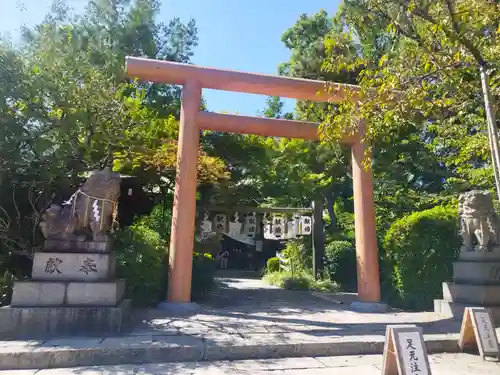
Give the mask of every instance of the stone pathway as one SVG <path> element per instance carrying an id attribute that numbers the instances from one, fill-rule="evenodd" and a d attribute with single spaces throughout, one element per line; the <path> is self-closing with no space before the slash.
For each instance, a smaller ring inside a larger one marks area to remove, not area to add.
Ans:
<path id="1" fill-rule="evenodd" d="M 382 355 L 366 355 L 364 356 L 353 356 L 288 358 L 265 360 L 202 362 L 169 363 L 134 365 L 100 366 L 57 369 L 5 371 L 0 371 L 0 375 L 130 375 L 134 374 L 151 375 L 277 375 L 307 375 L 311 374 L 320 375 L 381 375 Z M 467 375 L 471 374 L 492 375 L 500 375 L 500 363 L 482 360 L 477 356 L 465 354 L 439 354 L 430 356 L 431 368 L 433 375 Z"/>
<path id="2" fill-rule="evenodd" d="M 386 324 L 416 324 L 423 329 L 427 347 L 430 353 L 457 352 L 460 322 L 448 319 L 431 312 L 415 313 L 393 311 L 386 313 L 365 313 L 354 311 L 347 304 L 355 298 L 351 295 L 334 295 L 335 300 L 344 300 L 344 305 L 332 301 L 328 295 L 321 298 L 308 292 L 288 291 L 266 285 L 257 278 L 219 278 L 219 285 L 212 297 L 198 312 L 189 316 L 170 316 L 158 309 L 152 309 L 138 313 L 130 331 L 119 337 L 54 338 L 45 340 L 16 341 L 0 341 L 0 370 L 66 367 L 101 365 L 234 360 L 353 355 L 358 354 L 382 354 Z"/>
<path id="3" fill-rule="evenodd" d="M 427 334 L 438 334 L 459 333 L 460 322 L 445 318 L 432 312 L 413 313 L 393 311 L 382 314 L 378 313 L 364 313 L 355 311 L 348 306 L 355 298 L 353 294 L 321 295 L 323 299 L 310 292 L 290 291 L 267 285 L 261 279 L 218 278 L 219 285 L 211 297 L 197 314 L 182 318 L 166 318 L 161 311 L 149 310 L 136 327 L 134 332 L 174 332 L 208 336 L 223 334 L 237 334 L 243 337 L 252 334 L 285 333 L 304 334 L 315 337 L 335 337 L 365 334 L 385 335 L 386 324 L 419 324 Z"/>

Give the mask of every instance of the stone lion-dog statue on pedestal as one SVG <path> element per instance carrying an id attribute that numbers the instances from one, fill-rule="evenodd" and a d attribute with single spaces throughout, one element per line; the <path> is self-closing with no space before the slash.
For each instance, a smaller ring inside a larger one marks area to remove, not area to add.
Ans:
<path id="1" fill-rule="evenodd" d="M 120 174 L 112 172 L 110 168 L 106 168 L 101 171 L 95 171 L 91 172 L 86 182 L 62 206 L 54 204 L 49 207 L 42 216 L 42 221 L 40 225 L 41 230 L 46 239 L 78 241 L 84 241 L 91 233 L 93 241 L 102 242 L 107 240 L 107 234 L 112 228 L 113 224 L 116 220 L 118 200 L 120 193 Z"/>
<path id="2" fill-rule="evenodd" d="M 496 250 L 500 249 L 500 222 L 493 206 L 493 201 L 489 191 L 485 191 L 474 190 L 459 195 L 459 201 L 460 233 L 463 241 L 461 251 L 479 251 L 483 252 Z"/>

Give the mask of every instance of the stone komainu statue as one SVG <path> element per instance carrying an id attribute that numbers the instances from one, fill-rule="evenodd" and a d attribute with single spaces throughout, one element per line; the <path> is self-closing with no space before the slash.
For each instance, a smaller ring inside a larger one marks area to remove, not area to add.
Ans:
<path id="1" fill-rule="evenodd" d="M 498 217 L 494 209 L 491 194 L 487 191 L 479 191 L 476 190 L 464 193 L 459 196 L 459 203 L 460 231 L 463 241 L 462 251 L 491 251 L 496 247 L 500 245 L 500 225 Z"/>
<path id="2" fill-rule="evenodd" d="M 88 234 L 92 234 L 92 240 L 100 242 L 107 240 L 106 234 L 111 228 L 117 216 L 117 201 L 120 194 L 120 175 L 112 172 L 110 168 L 106 168 L 101 171 L 93 171 L 88 178 L 82 187 L 73 194 L 67 202 L 63 203 L 63 206 L 55 205 L 51 205 L 42 216 L 43 221 L 39 224 L 43 234 L 47 239 L 70 240 L 82 241 L 86 239 Z"/>

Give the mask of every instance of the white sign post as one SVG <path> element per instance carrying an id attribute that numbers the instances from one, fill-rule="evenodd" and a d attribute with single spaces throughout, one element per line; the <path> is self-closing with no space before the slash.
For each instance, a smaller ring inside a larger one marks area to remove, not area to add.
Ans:
<path id="1" fill-rule="evenodd" d="M 387 325 L 386 330 L 385 343 L 383 357 L 382 375 L 409 375 L 413 374 L 424 375 L 432 375 L 431 371 L 426 348 L 421 328 L 414 325 Z"/>
<path id="2" fill-rule="evenodd" d="M 466 349 L 477 348 L 482 358 L 493 357 L 500 359 L 500 350 L 497 336 L 492 322 L 493 322 L 491 315 L 488 309 L 477 307 L 467 307 L 464 312 L 460 334 L 459 345 L 462 351 Z"/>

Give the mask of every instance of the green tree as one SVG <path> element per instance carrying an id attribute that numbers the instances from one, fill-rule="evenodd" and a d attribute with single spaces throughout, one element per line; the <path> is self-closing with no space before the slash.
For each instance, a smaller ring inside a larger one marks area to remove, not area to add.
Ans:
<path id="1" fill-rule="evenodd" d="M 325 201 L 333 228 L 337 227 L 334 209 L 335 200 L 347 200 L 351 193 L 348 163 L 346 163 L 347 150 L 332 142 L 321 143 L 301 140 L 282 140 L 279 145 L 283 157 L 275 159 L 276 167 L 280 174 L 279 183 L 297 181 L 294 192 L 289 195 L 300 197 L 303 205 L 307 199 L 307 204 L 321 196 Z M 325 39 L 329 34 L 338 30 L 338 25 L 322 10 L 312 15 L 302 14 L 294 25 L 282 34 L 282 41 L 290 51 L 290 60 L 280 65 L 279 70 L 281 75 L 312 79 L 341 81 L 351 83 L 356 74 L 352 72 L 340 73 L 323 71 L 322 67 L 326 54 Z M 294 118 L 310 121 L 321 122 L 331 106 L 327 104 L 305 101 L 298 101 L 295 109 Z M 347 55 L 351 50 L 351 46 L 345 44 L 342 48 Z"/>
<path id="2" fill-rule="evenodd" d="M 365 28 L 355 36 L 345 31 L 345 16 L 342 10 L 333 20 L 329 18 L 326 12 L 322 11 L 312 16 L 302 15 L 294 25 L 284 33 L 282 39 L 291 50 L 291 60 L 281 66 L 281 73 L 309 78 L 352 84 L 358 82 L 367 64 L 383 55 L 390 44 L 385 36 L 385 28 Z M 437 159 L 431 155 L 424 140 L 412 133 L 414 127 L 408 125 L 408 130 L 390 134 L 376 144 L 377 150 L 375 154 L 375 188 L 377 201 L 381 205 L 384 227 L 390 224 L 389 220 L 413 209 L 415 204 L 428 203 L 433 197 L 428 199 L 406 200 L 406 196 L 418 197 L 429 192 L 434 194 L 442 190 L 442 178 L 447 175 L 446 169 L 440 166 Z M 289 146 L 296 154 L 289 153 L 283 159 L 295 166 L 298 161 L 306 164 L 302 170 L 309 171 L 310 177 L 298 178 L 306 187 L 308 182 L 313 183 L 309 187 L 312 196 L 317 192 L 325 197 L 332 222 L 336 222 L 334 206 L 336 201 L 343 200 L 336 205 L 347 210 L 352 209 L 352 194 L 349 156 L 348 152 L 337 145 L 337 138 L 331 136 L 331 129 L 327 127 L 321 145 L 312 142 L 298 141 L 290 141 L 296 148 L 299 143 L 309 153 L 305 154 Z M 339 112 L 343 108 L 335 105 L 303 102 L 298 102 L 295 114 L 298 118 L 312 121 L 321 122 Z M 306 159 L 304 155 L 315 155 Z M 286 164 L 279 167 L 285 169 Z M 297 173 L 295 167 L 292 172 Z"/>
<path id="3" fill-rule="evenodd" d="M 498 4 L 481 0 L 470 2 L 450 0 L 434 2 L 421 1 L 405 2 L 400 1 L 352 0 L 346 2 L 342 12 L 342 18 L 348 34 L 370 45 L 382 46 L 377 54 L 369 56 L 362 55 L 346 64 L 344 58 L 335 56 L 334 50 L 329 50 L 326 69 L 335 71 L 363 67 L 359 80 L 362 103 L 344 103 L 326 119 L 326 132 L 332 137 L 338 136 L 339 130 L 356 125 L 361 118 L 371 124 L 366 136 L 369 140 L 379 142 L 393 133 L 411 131 L 424 139 L 430 150 L 455 176 L 447 179 L 447 186 L 453 190 L 471 187 L 490 187 L 495 179 L 497 139 L 494 108 L 491 104 L 498 96 L 497 52 L 499 48 L 497 38 L 499 17 Z M 487 84 L 486 72 L 491 75 Z"/>
<path id="4" fill-rule="evenodd" d="M 293 113 L 283 113 L 284 103 L 280 98 L 275 96 L 276 97 L 268 97 L 266 101 L 266 107 L 263 113 L 264 117 L 280 119 L 280 118 L 289 119 L 293 119 Z"/>
<path id="5" fill-rule="evenodd" d="M 34 27 L 24 29 L 21 43 L 14 46 L 6 40 L 0 40 L 0 107 L 2 113 L 0 135 L 0 253 L 8 257 L 15 252 L 31 252 L 40 242 L 37 226 L 41 211 L 52 201 L 59 201 L 72 191 L 85 172 L 111 164 L 119 171 L 133 174 L 147 182 L 167 188 L 173 186 L 178 132 L 179 92 L 174 86 L 145 84 L 126 79 L 123 72 L 124 57 L 130 54 L 184 62 L 188 62 L 197 43 L 197 31 L 193 20 L 184 25 L 178 18 L 166 24 L 156 22 L 160 2 L 154 0 L 116 1 L 90 0 L 84 13 L 76 16 L 64 2 L 56 2 L 43 21 Z M 199 180 L 214 183 L 226 177 L 225 166 L 221 159 L 200 150 Z M 0 254 L 0 268 L 5 267 Z"/>
<path id="6" fill-rule="evenodd" d="M 335 71 L 322 69 L 327 52 L 325 42 L 327 37 L 334 33 L 339 38 L 344 38 L 341 25 L 330 17 L 326 11 L 322 10 L 313 15 L 302 14 L 294 25 L 283 33 L 281 40 L 290 51 L 290 60 L 279 65 L 279 71 L 280 75 L 337 82 L 356 83 L 357 71 Z M 298 101 L 295 112 L 295 118 L 319 122 L 324 120 L 325 113 L 330 109 L 328 104 L 305 101 Z M 336 47 L 342 55 L 349 56 L 355 54 L 355 45 L 344 39 L 342 43 L 337 43 Z"/>

